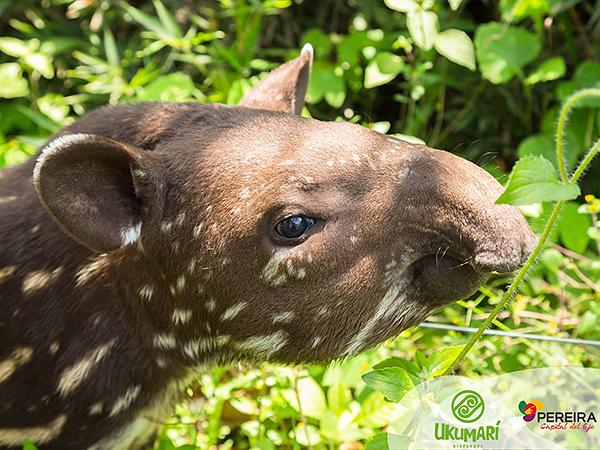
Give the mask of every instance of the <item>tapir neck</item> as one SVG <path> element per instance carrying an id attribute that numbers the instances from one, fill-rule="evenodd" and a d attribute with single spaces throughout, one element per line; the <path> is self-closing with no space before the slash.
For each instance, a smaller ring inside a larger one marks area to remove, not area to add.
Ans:
<path id="1" fill-rule="evenodd" d="M 0 189 L 0 230 L 11 239 L 0 239 L 0 297 L 5 314 L 0 316 L 0 410 L 0 430 L 13 429 L 36 430 L 30 437 L 44 448 L 85 448 L 123 428 L 141 414 L 167 403 L 175 384 L 186 377 L 191 367 L 201 365 L 206 353 L 190 351 L 187 357 L 179 347 L 179 342 L 189 343 L 191 334 L 183 325 L 189 317 L 176 304 L 159 266 L 136 248 L 108 255 L 94 254 L 65 235 L 57 226 L 38 202 L 28 177 L 19 172 L 32 173 L 28 164 L 2 172 Z M 0 433 L 0 448 L 20 447 L 23 437 L 18 433 Z"/>

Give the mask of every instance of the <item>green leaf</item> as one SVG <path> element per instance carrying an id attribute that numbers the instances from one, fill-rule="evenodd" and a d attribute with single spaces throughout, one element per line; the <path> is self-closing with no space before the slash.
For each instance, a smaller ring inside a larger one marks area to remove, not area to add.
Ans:
<path id="1" fill-rule="evenodd" d="M 367 443 L 365 450 L 390 450 L 388 442 L 388 433 L 380 433 L 372 437 Z"/>
<path id="2" fill-rule="evenodd" d="M 565 101 L 570 96 L 580 89 L 596 87 L 596 88 L 600 88 L 600 63 L 595 61 L 588 60 L 583 62 L 578 66 L 572 79 L 568 81 L 561 82 L 557 88 L 557 93 L 561 101 Z M 592 107 L 596 108 L 600 107 L 600 99 L 596 98 L 588 98 L 577 103 L 577 107 Z"/>
<path id="3" fill-rule="evenodd" d="M 2 37 L 0 40 L 0 51 L 8 55 L 19 58 L 24 56 L 30 52 L 30 50 L 24 41 L 11 37 Z"/>
<path id="4" fill-rule="evenodd" d="M 341 107 L 346 97 L 346 87 L 343 78 L 337 75 L 332 67 L 318 64 L 315 63 L 311 76 L 307 92 L 307 102 L 311 104 L 317 103 L 324 98 L 332 107 L 337 108 Z"/>
<path id="5" fill-rule="evenodd" d="M 545 14 L 550 12 L 550 6 L 547 0 L 501 0 L 499 5 L 503 20 L 507 22 L 519 21 L 529 17 L 538 18 Z"/>
<path id="6" fill-rule="evenodd" d="M 329 387 L 327 394 L 328 403 L 329 407 L 335 414 L 340 415 L 346 408 L 352 397 L 349 391 L 346 387 L 342 382 L 338 382 Z"/>
<path id="7" fill-rule="evenodd" d="M 402 70 L 404 66 L 404 63 L 401 57 L 389 52 L 379 52 L 369 64 L 366 69 L 365 74 L 364 86 L 368 89 L 385 84 L 386 84 L 395 78 Z"/>
<path id="8" fill-rule="evenodd" d="M 320 386 L 311 376 L 299 378 L 297 382 L 297 392 L 293 389 L 289 389 L 282 391 L 284 397 L 292 408 L 299 412 L 301 408 L 303 414 L 308 417 L 319 419 L 327 409 L 326 404 L 325 396 Z M 300 406 L 298 403 L 298 396 L 300 400 Z"/>
<path id="9" fill-rule="evenodd" d="M 577 253 L 583 254 L 587 248 L 590 238 L 587 232 L 592 223 L 589 215 L 578 213 L 579 205 L 573 202 L 567 202 L 564 206 L 559 218 L 558 227 L 560 239 L 567 248 Z"/>
<path id="10" fill-rule="evenodd" d="M 171 74 L 163 76 L 157 78 L 140 91 L 136 97 L 140 100 L 173 102 L 189 100 L 193 95 L 195 88 L 194 83 L 186 73 L 176 72 Z"/>
<path id="11" fill-rule="evenodd" d="M 475 70 L 475 52 L 473 43 L 468 35 L 463 31 L 456 29 L 449 29 L 438 34 L 435 40 L 435 47 L 436 51 L 451 61 L 454 62 L 471 70 Z"/>
<path id="12" fill-rule="evenodd" d="M 559 56 L 548 59 L 545 61 L 528 76 L 525 81 L 527 84 L 532 85 L 537 83 L 555 80 L 564 76 L 566 72 L 566 65 L 564 59 Z"/>
<path id="13" fill-rule="evenodd" d="M 165 27 L 157 20 L 153 17 L 131 6 L 125 2 L 122 2 L 121 4 L 123 8 L 130 14 L 133 19 L 141 25 L 148 30 L 153 32 L 161 38 L 169 40 L 175 38 L 175 37 L 166 32 Z"/>
<path id="14" fill-rule="evenodd" d="M 495 84 L 500 84 L 508 82 L 516 75 L 522 76 L 522 68 L 537 57 L 541 49 L 540 42 L 536 36 L 521 28 L 513 27 L 501 23 L 491 22 L 478 27 L 475 36 L 476 55 L 483 77 Z"/>
<path id="15" fill-rule="evenodd" d="M 452 10 L 455 11 L 459 8 L 463 0 L 449 0 L 449 4 Z"/>
<path id="16" fill-rule="evenodd" d="M 412 389 L 415 385 L 411 376 L 407 371 L 399 367 L 386 367 L 375 369 L 367 373 L 362 376 L 363 381 L 372 388 L 382 393 L 389 401 L 396 402 L 400 401 L 404 395 Z"/>
<path id="17" fill-rule="evenodd" d="M 415 377 L 413 381 L 418 384 L 419 368 L 413 362 L 397 357 L 391 357 L 374 366 L 373 369 L 380 369 L 392 367 L 395 367 L 403 369 L 411 375 Z"/>
<path id="18" fill-rule="evenodd" d="M 112 66 L 116 68 L 120 68 L 120 61 L 118 48 L 115 41 L 114 36 L 109 27 L 104 27 L 104 44 L 105 52 L 107 59 L 108 63 Z"/>
<path id="19" fill-rule="evenodd" d="M 419 5 L 416 1 L 412 0 L 384 0 L 384 2 L 390 9 L 398 11 L 407 13 L 419 9 Z"/>
<path id="20" fill-rule="evenodd" d="M 33 442 L 28 439 L 26 439 L 23 441 L 23 445 L 22 450 L 38 450 L 36 446 Z"/>
<path id="21" fill-rule="evenodd" d="M 410 35 L 417 46 L 427 51 L 433 48 L 438 32 L 438 18 L 436 13 L 430 11 L 418 10 L 408 12 L 407 21 L 407 25 Z"/>
<path id="22" fill-rule="evenodd" d="M 29 89 L 27 81 L 22 76 L 22 71 L 20 66 L 16 63 L 7 63 L 3 64 L 0 64 L 0 98 L 10 98 L 23 97 L 29 95 Z"/>
<path id="23" fill-rule="evenodd" d="M 426 367 L 430 376 L 435 377 L 442 375 L 450 366 L 463 349 L 464 345 L 458 345 L 456 346 L 447 346 L 437 349 L 426 361 Z"/>
<path id="24" fill-rule="evenodd" d="M 41 53 L 31 53 L 23 56 L 23 61 L 30 67 L 41 74 L 44 78 L 48 79 L 52 79 L 54 75 L 54 71 L 50 57 Z"/>
<path id="25" fill-rule="evenodd" d="M 46 95 L 37 99 L 37 105 L 40 112 L 55 122 L 60 123 L 66 118 L 69 113 L 69 106 L 64 97 L 58 94 L 46 94 Z"/>
<path id="26" fill-rule="evenodd" d="M 153 0 L 153 4 L 156 10 L 161 23 L 171 37 L 176 38 L 182 37 L 182 32 L 174 17 L 169 12 L 165 7 L 163 3 L 159 0 Z"/>
<path id="27" fill-rule="evenodd" d="M 311 425 L 306 425 L 301 422 L 295 427 L 294 432 L 294 437 L 297 443 L 304 446 L 313 446 L 318 445 L 321 441 L 321 437 L 319 431 L 315 426 Z"/>
<path id="28" fill-rule="evenodd" d="M 313 46 L 315 53 L 315 58 L 326 58 L 330 53 L 332 49 L 332 44 L 330 39 L 328 35 L 324 33 L 321 29 L 317 28 L 311 28 L 304 33 L 301 43 L 303 44 L 309 43 Z"/>
<path id="29" fill-rule="evenodd" d="M 500 204 L 525 205 L 544 202 L 548 202 L 575 199 L 580 193 L 579 187 L 575 184 L 563 184 L 559 181 L 557 173 L 551 162 L 541 156 L 525 156 L 516 163 L 509 177 L 506 189 L 496 202 Z"/>

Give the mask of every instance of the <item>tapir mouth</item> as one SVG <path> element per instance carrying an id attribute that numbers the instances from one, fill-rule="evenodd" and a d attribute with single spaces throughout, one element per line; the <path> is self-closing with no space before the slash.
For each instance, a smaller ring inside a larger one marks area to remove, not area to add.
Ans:
<path id="1" fill-rule="evenodd" d="M 438 255 L 427 255 L 418 259 L 410 267 L 414 285 L 418 289 L 421 300 L 432 306 L 441 306 L 469 296 L 488 279 L 490 272 L 481 272 L 475 269 L 472 258 L 465 259 L 446 254 L 442 257 Z"/>

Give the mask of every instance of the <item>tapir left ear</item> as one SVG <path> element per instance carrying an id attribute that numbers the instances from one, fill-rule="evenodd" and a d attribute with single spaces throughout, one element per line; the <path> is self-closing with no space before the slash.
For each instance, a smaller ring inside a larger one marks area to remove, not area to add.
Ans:
<path id="1" fill-rule="evenodd" d="M 304 99 L 309 80 L 311 67 L 313 59 L 313 49 L 310 44 L 306 44 L 298 57 L 282 65 L 271 72 L 243 97 L 240 103 L 241 106 L 293 113 L 299 115 L 304 105 Z"/>
<path id="2" fill-rule="evenodd" d="M 105 253 L 136 242 L 140 237 L 143 226 L 156 221 L 162 215 L 164 183 L 163 166 L 158 158 L 138 148 L 100 136 L 84 134 L 71 134 L 56 138 L 45 147 L 37 161 L 33 176 L 35 188 L 43 205 L 66 234 L 93 251 Z"/>

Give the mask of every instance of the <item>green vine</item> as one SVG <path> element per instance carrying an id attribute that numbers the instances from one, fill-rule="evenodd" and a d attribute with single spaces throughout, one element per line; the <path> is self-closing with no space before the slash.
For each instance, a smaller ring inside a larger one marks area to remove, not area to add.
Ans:
<path id="1" fill-rule="evenodd" d="M 479 328 L 448 367 L 443 375 L 449 375 L 453 373 L 470 350 L 496 318 L 499 313 L 505 307 L 516 291 L 520 283 L 534 263 L 543 248 L 565 202 L 560 200 L 555 205 L 533 252 L 519 271 L 497 305 Z M 595 142 L 585 155 L 569 179 L 564 162 L 564 130 L 570 112 L 581 100 L 591 98 L 600 98 L 600 89 L 585 89 L 577 92 L 568 98 L 561 108 L 557 128 L 556 145 L 558 166 L 562 181 L 567 184 L 576 184 L 591 162 L 600 151 L 600 138 Z"/>

